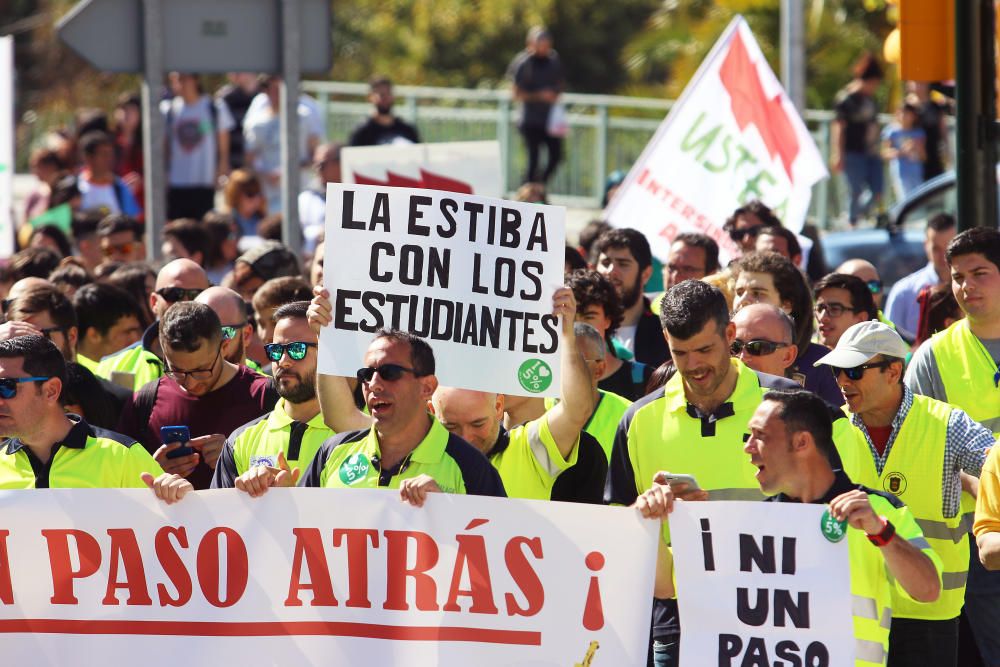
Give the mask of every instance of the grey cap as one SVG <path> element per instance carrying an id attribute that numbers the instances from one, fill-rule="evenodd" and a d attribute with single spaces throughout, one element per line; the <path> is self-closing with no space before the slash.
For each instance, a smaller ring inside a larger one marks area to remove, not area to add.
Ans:
<path id="1" fill-rule="evenodd" d="M 910 351 L 909 347 L 894 329 L 879 321 L 871 320 L 852 325 L 843 334 L 833 350 L 815 362 L 814 366 L 827 365 L 843 368 L 852 368 L 863 364 L 878 355 L 882 355 L 897 358 L 905 358 Z"/>
<path id="2" fill-rule="evenodd" d="M 235 261 L 248 264 L 255 274 L 265 281 L 278 277 L 293 276 L 300 276 L 301 272 L 296 257 L 288 247 L 277 241 L 269 240 L 251 248 Z"/>

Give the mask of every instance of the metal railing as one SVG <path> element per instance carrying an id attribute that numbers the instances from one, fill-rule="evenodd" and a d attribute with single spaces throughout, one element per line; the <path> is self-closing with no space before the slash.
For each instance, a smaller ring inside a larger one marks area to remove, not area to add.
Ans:
<path id="1" fill-rule="evenodd" d="M 549 185 L 550 198 L 559 203 L 582 208 L 600 209 L 607 177 L 614 170 L 628 171 L 674 103 L 670 100 L 621 96 L 566 93 L 561 98 L 568 110 L 569 132 L 565 143 L 564 160 Z M 397 101 L 396 112 L 417 127 L 424 142 L 496 139 L 500 142 L 505 191 L 513 192 L 522 181 L 526 159 L 516 127 L 517 109 L 509 90 L 445 88 L 397 85 L 393 88 Z M 366 100 L 368 85 L 363 83 L 302 81 L 304 92 L 315 96 L 326 113 L 327 135 L 332 140 L 345 140 L 353 128 L 371 112 L 371 106 Z M 814 189 L 809 216 L 824 227 L 841 215 L 847 187 L 838 176 L 818 182 Z M 825 160 L 829 162 L 831 130 L 834 115 L 831 111 L 809 110 L 803 116 Z M 883 123 L 892 118 L 884 115 Z M 890 187 L 885 194 L 891 199 Z"/>

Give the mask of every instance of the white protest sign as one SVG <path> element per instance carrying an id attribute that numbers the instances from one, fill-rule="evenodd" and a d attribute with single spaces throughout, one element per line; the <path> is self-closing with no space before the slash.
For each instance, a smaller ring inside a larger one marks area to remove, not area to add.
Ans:
<path id="1" fill-rule="evenodd" d="M 15 164 L 14 123 L 14 64 L 13 59 L 14 38 L 10 36 L 0 37 L 0 258 L 7 258 L 14 253 L 13 181 Z"/>
<path id="2" fill-rule="evenodd" d="M 397 187 L 421 188 L 494 197 L 503 197 L 503 181 L 501 155 L 499 141 L 486 141 L 346 147 L 341 152 L 342 179 L 344 183 Z"/>
<path id="3" fill-rule="evenodd" d="M 196 492 L 172 507 L 159 502 L 144 490 L 37 490 L 0 492 L 0 634 L 4 664 L 145 667 L 188 665 L 445 665 L 466 666 L 549 665 L 561 667 L 583 662 L 588 652 L 600 658 L 595 664 L 645 666 L 657 526 L 632 509 L 433 493 L 423 508 L 409 507 L 390 490 L 275 489 L 258 501 L 233 490 Z"/>
<path id="4" fill-rule="evenodd" d="M 806 218 L 813 184 L 829 175 L 822 157 L 800 116 L 767 63 L 745 19 L 736 16 L 715 45 L 632 168 L 604 214 L 612 226 L 637 228 L 647 236 L 654 255 L 666 263 L 672 241 L 680 232 L 693 231 L 709 235 L 719 243 L 722 265 L 741 254 L 738 247 L 721 228 L 736 207 L 756 198 L 773 208 L 786 227 L 799 232 Z"/>
<path id="5" fill-rule="evenodd" d="M 376 331 L 384 327 L 403 329 L 425 338 L 434 350 L 439 383 L 446 386 L 517 395 L 559 396 L 560 323 L 552 313 L 552 293 L 563 284 L 565 233 L 565 208 L 428 190 L 328 184 L 324 283 L 330 294 L 334 321 L 320 333 L 319 373 L 354 376 Z"/>
<path id="6" fill-rule="evenodd" d="M 737 501 L 729 502 L 678 502 L 669 518 L 676 572 L 676 582 L 681 628 L 680 665 L 716 665 L 720 666 L 791 664 L 832 667 L 854 664 L 854 649 L 849 560 L 847 538 L 834 543 L 825 538 L 820 525 L 826 505 Z"/>

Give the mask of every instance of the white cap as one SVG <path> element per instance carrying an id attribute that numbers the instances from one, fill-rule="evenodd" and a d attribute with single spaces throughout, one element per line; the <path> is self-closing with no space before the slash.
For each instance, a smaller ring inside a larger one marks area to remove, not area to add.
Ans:
<path id="1" fill-rule="evenodd" d="M 903 359 L 910 351 L 909 347 L 894 329 L 879 321 L 871 320 L 852 325 L 843 334 L 834 349 L 814 363 L 814 366 L 827 365 L 843 368 L 852 368 L 863 364 L 878 355 Z"/>

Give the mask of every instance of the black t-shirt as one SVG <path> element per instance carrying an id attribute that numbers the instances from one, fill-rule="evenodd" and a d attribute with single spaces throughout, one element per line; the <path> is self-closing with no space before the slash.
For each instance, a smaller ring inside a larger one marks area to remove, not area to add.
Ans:
<path id="1" fill-rule="evenodd" d="M 859 91 L 848 93 L 842 90 L 837 98 L 837 102 L 835 107 L 836 119 L 844 123 L 844 148 L 847 153 L 879 154 L 879 147 L 880 135 L 878 124 L 878 108 L 874 98 Z"/>
<path id="2" fill-rule="evenodd" d="M 621 367 L 610 376 L 599 382 L 598 389 L 614 393 L 634 402 L 646 394 L 645 388 L 654 369 L 652 366 L 631 361 L 624 361 Z"/>
<path id="3" fill-rule="evenodd" d="M 946 109 L 933 101 L 929 100 L 922 105 L 920 112 L 920 126 L 924 129 L 926 158 L 924 162 L 923 176 L 926 181 L 944 172 L 944 167 L 941 152 L 942 137 L 941 132 L 941 119 L 946 113 Z"/>
<path id="4" fill-rule="evenodd" d="M 564 81 L 562 66 L 557 53 L 553 49 L 546 57 L 539 57 L 526 52 L 520 54 L 512 61 L 507 74 L 519 89 L 529 93 L 535 93 L 547 90 L 558 92 L 562 90 Z M 546 128 L 551 105 L 545 102 L 525 102 L 520 123 L 521 127 L 538 128 Z"/>
<path id="5" fill-rule="evenodd" d="M 395 117 L 392 125 L 384 125 L 376 121 L 374 117 L 369 117 L 364 123 L 360 125 L 352 132 L 349 142 L 350 146 L 367 146 L 391 144 L 401 139 L 413 143 L 420 143 L 417 130 L 411 125 Z"/>

